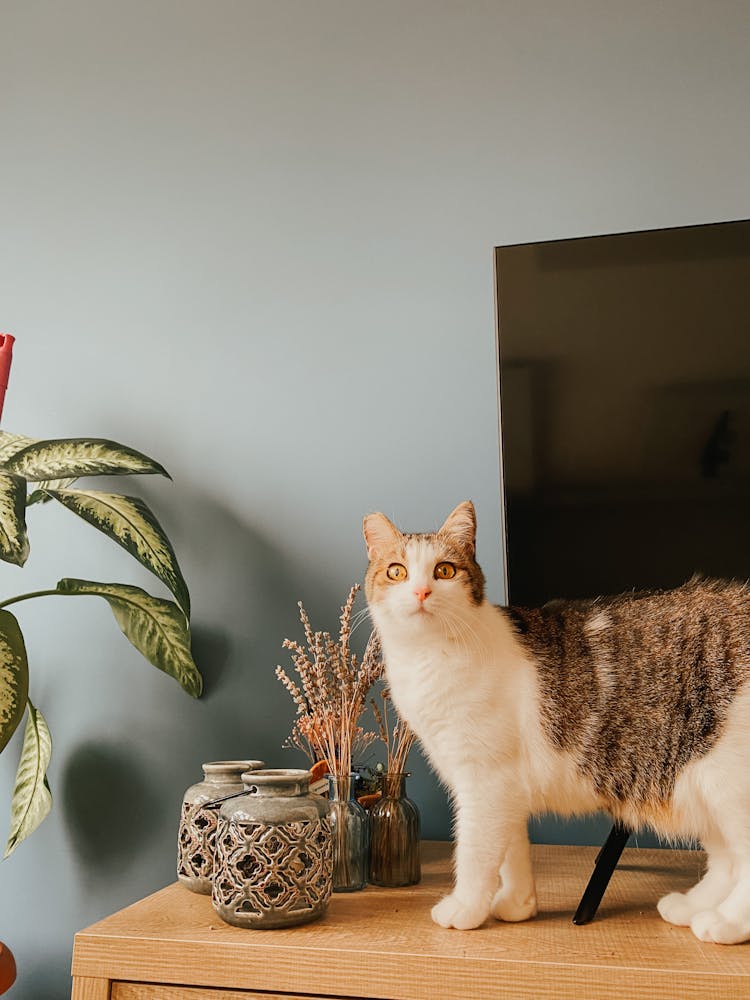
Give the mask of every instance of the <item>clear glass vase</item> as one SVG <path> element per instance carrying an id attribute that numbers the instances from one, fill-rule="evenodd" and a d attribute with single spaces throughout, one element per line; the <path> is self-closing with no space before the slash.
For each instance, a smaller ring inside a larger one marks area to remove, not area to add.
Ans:
<path id="1" fill-rule="evenodd" d="M 369 880 L 374 885 L 392 887 L 397 887 L 417 884 L 421 878 L 420 853 L 420 816 L 417 806 L 406 796 L 406 779 L 409 773 L 386 773 L 383 777 L 383 793 L 381 798 L 372 808 L 370 813 L 371 837 Z"/>
<path id="2" fill-rule="evenodd" d="M 330 811 L 329 818 L 333 847 L 333 892 L 349 892 L 363 889 L 368 881 L 369 821 L 367 813 L 354 797 L 358 775 L 354 773 L 347 776 L 328 774 Z"/>

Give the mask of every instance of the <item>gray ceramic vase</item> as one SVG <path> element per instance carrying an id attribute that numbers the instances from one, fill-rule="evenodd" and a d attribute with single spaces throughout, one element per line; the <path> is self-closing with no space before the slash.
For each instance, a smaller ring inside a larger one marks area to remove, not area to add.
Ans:
<path id="1" fill-rule="evenodd" d="M 270 929 L 306 923 L 322 916 L 328 905 L 332 889 L 332 847 L 327 801 L 309 791 L 310 771 L 285 769 L 256 771 L 243 775 L 248 794 L 226 801 L 220 811 L 216 845 L 216 867 L 212 897 L 215 910 L 225 922 L 245 928 Z"/>
<path id="2" fill-rule="evenodd" d="M 211 895 L 212 879 L 214 868 L 215 842 L 219 810 L 222 803 L 229 796 L 241 794 L 244 789 L 241 774 L 264 766 L 264 762 L 257 760 L 239 761 L 216 761 L 203 764 L 204 780 L 189 787 L 183 798 L 178 837 L 177 875 L 179 882 L 194 892 Z"/>

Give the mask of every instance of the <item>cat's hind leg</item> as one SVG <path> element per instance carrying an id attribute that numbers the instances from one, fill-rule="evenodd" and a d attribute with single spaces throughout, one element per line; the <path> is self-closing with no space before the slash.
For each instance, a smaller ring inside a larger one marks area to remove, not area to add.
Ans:
<path id="1" fill-rule="evenodd" d="M 694 916 L 703 911 L 711 910 L 723 902 L 732 890 L 736 881 L 733 871 L 732 857 L 726 844 L 718 837 L 704 845 L 708 854 L 708 864 L 706 872 L 698 883 L 685 893 L 673 892 L 661 898 L 656 906 L 664 921 L 680 926 L 690 926 Z"/>
<path id="2" fill-rule="evenodd" d="M 720 944 L 737 944 L 750 940 L 750 850 L 746 844 L 741 849 L 733 851 L 733 862 L 732 869 L 734 877 L 733 885 L 726 897 L 715 905 L 697 912 L 690 921 L 690 926 L 693 932 L 700 940 Z"/>
<path id="3" fill-rule="evenodd" d="M 730 863 L 731 884 L 723 899 L 707 900 L 705 907 L 691 916 L 690 927 L 699 940 L 721 944 L 736 944 L 750 940 L 750 793 L 748 739 L 750 732 L 750 687 L 736 699 L 726 726 L 726 733 L 701 768 L 702 792 L 715 830 L 720 830 Z"/>
<path id="4" fill-rule="evenodd" d="M 538 912 L 536 892 L 531 861 L 530 847 L 526 823 L 524 820 L 513 834 L 500 871 L 501 885 L 494 897 L 491 906 L 491 913 L 496 919 L 508 922 L 519 922 L 533 918 Z"/>

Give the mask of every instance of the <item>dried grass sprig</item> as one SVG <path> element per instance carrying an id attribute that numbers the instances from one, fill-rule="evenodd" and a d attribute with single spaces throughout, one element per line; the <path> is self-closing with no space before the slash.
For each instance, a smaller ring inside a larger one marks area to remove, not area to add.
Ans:
<path id="1" fill-rule="evenodd" d="M 380 693 L 382 710 L 373 697 L 370 701 L 379 735 L 386 748 L 386 772 L 392 774 L 403 774 L 406 770 L 406 761 L 416 739 L 416 735 L 410 728 L 398 715 L 394 706 L 392 710 L 396 716 L 397 722 L 391 727 L 388 712 L 388 705 L 392 702 L 388 688 L 384 686 Z"/>
<path id="2" fill-rule="evenodd" d="M 286 744 L 304 751 L 311 761 L 325 760 L 330 773 L 338 777 L 347 777 L 351 772 L 352 758 L 358 755 L 378 737 L 375 733 L 366 731 L 359 724 L 371 686 L 382 674 L 383 666 L 379 642 L 371 637 L 361 661 L 351 650 L 352 613 L 360 585 L 354 584 L 341 610 L 337 640 L 326 631 L 314 631 L 302 602 L 298 603 L 307 649 L 294 640 L 284 639 L 283 647 L 289 650 L 294 667 L 299 677 L 298 685 L 281 666 L 277 666 L 276 675 L 292 697 L 298 713 Z"/>

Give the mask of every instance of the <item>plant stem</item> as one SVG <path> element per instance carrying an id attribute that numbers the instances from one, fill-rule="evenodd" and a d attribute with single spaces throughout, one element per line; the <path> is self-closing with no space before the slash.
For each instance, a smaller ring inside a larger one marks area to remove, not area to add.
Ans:
<path id="1" fill-rule="evenodd" d="M 18 602 L 38 597 L 57 595 L 61 595 L 61 591 L 55 589 L 32 592 L 14 597 L 0 603 L 0 609 L 1 609 Z"/>

